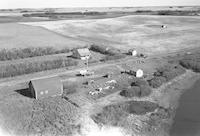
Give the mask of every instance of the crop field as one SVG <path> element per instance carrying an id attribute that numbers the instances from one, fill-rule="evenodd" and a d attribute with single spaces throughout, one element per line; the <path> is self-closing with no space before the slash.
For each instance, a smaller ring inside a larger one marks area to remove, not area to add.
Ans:
<path id="1" fill-rule="evenodd" d="M 121 50 L 126 50 L 132 48 L 136 48 L 140 51 L 151 53 L 162 52 L 168 52 L 177 50 L 181 48 L 183 49 L 185 48 L 198 46 L 200 43 L 199 37 L 200 31 L 200 23 L 199 25 L 200 18 L 196 17 L 189 17 L 181 16 L 177 17 L 169 16 L 158 16 L 148 15 L 144 16 L 134 15 L 120 17 L 116 18 L 85 20 L 71 20 L 51 21 L 23 23 L 29 25 L 42 27 L 54 32 L 67 36 L 71 37 L 73 39 L 78 39 L 81 41 L 103 45 L 107 45 L 112 46 Z M 168 28 L 162 28 L 161 25 L 166 25 Z"/>
<path id="2" fill-rule="evenodd" d="M 0 23 L 0 49 L 2 49 L 7 48 L 5 49 L 18 48 L 37 47 L 45 47 L 64 48 L 72 48 L 86 45 L 86 42 L 71 38 L 52 32 L 40 27 L 29 26 L 15 23 Z"/>

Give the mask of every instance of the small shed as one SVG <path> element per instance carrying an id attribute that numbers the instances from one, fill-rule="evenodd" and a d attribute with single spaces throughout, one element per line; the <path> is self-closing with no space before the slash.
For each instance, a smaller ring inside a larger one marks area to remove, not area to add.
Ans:
<path id="1" fill-rule="evenodd" d="M 136 56 L 137 55 L 137 51 L 134 49 L 130 49 L 128 52 L 128 54 L 133 55 L 131 56 Z"/>
<path id="2" fill-rule="evenodd" d="M 84 60 L 89 59 L 89 58 L 91 55 L 91 53 L 88 48 L 83 48 L 79 49 L 74 49 L 73 52 L 73 57 Z"/>
<path id="3" fill-rule="evenodd" d="M 32 97 L 34 97 L 36 99 L 40 99 L 52 96 L 62 95 L 63 91 L 63 85 L 60 78 L 57 76 L 53 77 L 48 77 L 33 79 L 29 82 L 29 89 L 31 93 Z"/>
<path id="4" fill-rule="evenodd" d="M 167 26 L 165 25 L 161 25 L 162 28 L 167 28 Z"/>
<path id="5" fill-rule="evenodd" d="M 143 70 L 139 69 L 136 71 L 136 77 L 139 78 L 143 77 L 144 73 L 143 74 Z"/>

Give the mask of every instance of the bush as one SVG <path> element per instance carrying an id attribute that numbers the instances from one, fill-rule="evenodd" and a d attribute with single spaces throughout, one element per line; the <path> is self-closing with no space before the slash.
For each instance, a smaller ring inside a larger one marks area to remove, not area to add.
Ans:
<path id="1" fill-rule="evenodd" d="M 110 55 L 116 55 L 120 54 L 120 51 L 114 48 L 101 45 L 97 45 L 93 44 L 90 46 L 90 50 L 101 53 L 101 54 Z"/>
<path id="2" fill-rule="evenodd" d="M 131 98 L 132 97 L 141 97 L 148 96 L 151 92 L 152 91 L 150 87 L 148 86 L 140 85 L 142 86 L 134 86 L 130 88 L 125 89 L 120 92 L 121 97 L 122 96 Z"/>
<path id="3" fill-rule="evenodd" d="M 72 66 L 77 65 L 77 62 L 71 59 L 64 59 L 66 60 L 60 59 L 57 59 L 53 60 L 49 60 L 33 62 L 29 62 L 9 64 L 5 65 L 0 67 L 0 78 L 9 77 L 11 77 L 19 75 L 27 74 L 31 73 L 36 72 L 47 70 L 55 69 L 63 67 Z"/>
<path id="4" fill-rule="evenodd" d="M 139 78 L 135 78 L 134 80 L 135 81 L 131 83 L 131 86 L 142 86 L 140 85 L 148 86 L 148 82 L 145 80 Z"/>
<path id="5" fill-rule="evenodd" d="M 183 10 L 161 10 L 156 12 L 158 13 L 156 14 L 161 15 L 171 15 L 184 16 L 192 15 L 198 12 L 194 10 L 187 10 L 189 11 Z"/>
<path id="6" fill-rule="evenodd" d="M 106 56 L 100 60 L 102 61 L 115 60 L 125 58 L 125 55 L 119 54 L 120 55 L 116 55 L 110 56 L 111 55 Z"/>
<path id="7" fill-rule="evenodd" d="M 150 80 L 148 80 L 149 85 L 154 88 L 158 88 L 159 87 L 164 83 L 169 81 L 173 79 L 177 76 L 182 74 L 185 73 L 185 69 L 182 66 L 178 65 L 165 65 L 165 66 L 158 68 L 156 72 L 154 73 L 154 77 Z"/>
<path id="8" fill-rule="evenodd" d="M 132 98 L 130 97 L 142 97 L 150 95 L 151 91 L 152 91 L 148 84 L 148 82 L 144 80 L 136 78 L 134 82 L 131 83 L 131 88 L 124 88 L 120 93 L 121 96 Z"/>
<path id="9" fill-rule="evenodd" d="M 153 112 L 157 107 L 158 109 L 158 104 L 152 102 L 144 101 L 130 101 L 129 104 L 128 108 L 128 112 L 132 114 L 143 115 L 147 113 L 148 112 Z"/>
<path id="10" fill-rule="evenodd" d="M 150 86 L 154 88 L 158 88 L 159 87 L 164 83 L 166 82 L 166 78 L 161 76 L 156 77 L 152 78 L 154 79 L 148 80 Z"/>
<path id="11" fill-rule="evenodd" d="M 110 105 L 103 108 L 102 112 L 91 116 L 93 120 L 97 123 L 100 123 L 105 125 L 120 126 L 123 121 L 125 121 L 129 114 L 133 114 L 142 115 L 146 114 L 146 113 L 154 111 L 158 106 L 157 104 L 147 101 L 129 101 L 127 102 L 126 102 L 115 104 Z"/>
<path id="12" fill-rule="evenodd" d="M 118 104 L 114 105 L 111 105 L 104 107 L 102 112 L 95 115 L 92 115 L 91 117 L 94 121 L 95 122 L 98 124 L 104 124 L 114 126 L 118 126 L 122 120 L 126 118 L 128 114 L 124 109 L 126 109 L 127 106 L 124 104 Z"/>
<path id="13" fill-rule="evenodd" d="M 154 12 L 152 10 L 136 10 L 135 13 L 143 13 Z"/>
<path id="14" fill-rule="evenodd" d="M 13 60 L 25 58 L 39 56 L 55 54 L 62 53 L 66 53 L 70 51 L 68 48 L 65 48 L 58 50 L 54 48 L 50 47 L 30 47 L 26 48 L 21 48 L 17 49 L 15 48 L 8 50 L 4 49 L 0 50 L 0 61 Z"/>
<path id="15" fill-rule="evenodd" d="M 125 89 L 120 92 L 120 95 L 125 97 L 129 97 L 130 98 L 136 96 L 140 96 L 141 93 L 140 88 L 141 87 L 133 87 L 131 88 Z"/>

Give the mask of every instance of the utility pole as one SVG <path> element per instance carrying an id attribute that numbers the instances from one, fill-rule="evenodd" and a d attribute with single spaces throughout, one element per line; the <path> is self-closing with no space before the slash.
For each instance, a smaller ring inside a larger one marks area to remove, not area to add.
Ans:
<path id="1" fill-rule="evenodd" d="M 88 72 L 88 63 L 89 57 L 86 57 L 86 68 Z"/>

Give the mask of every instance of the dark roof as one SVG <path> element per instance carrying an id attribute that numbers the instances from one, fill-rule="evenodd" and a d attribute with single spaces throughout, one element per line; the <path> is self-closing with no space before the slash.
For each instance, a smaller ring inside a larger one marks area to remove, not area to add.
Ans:
<path id="1" fill-rule="evenodd" d="M 29 82 L 33 85 L 32 86 L 34 89 L 36 95 L 36 99 L 50 96 L 61 95 L 63 92 L 63 85 L 59 77 L 57 76 L 53 77 L 49 77 L 39 78 L 33 79 Z"/>

